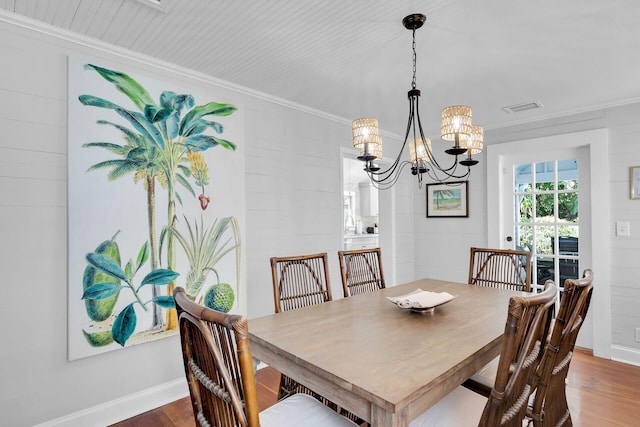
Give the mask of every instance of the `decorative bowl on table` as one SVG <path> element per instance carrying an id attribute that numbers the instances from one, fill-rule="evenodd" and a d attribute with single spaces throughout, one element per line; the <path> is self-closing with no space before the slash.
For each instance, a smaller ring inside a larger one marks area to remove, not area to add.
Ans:
<path id="1" fill-rule="evenodd" d="M 425 291 L 419 288 L 409 293 L 395 297 L 387 297 L 391 302 L 402 308 L 407 309 L 418 313 L 425 314 L 433 312 L 436 307 L 447 303 L 456 298 L 457 298 L 457 295 L 452 295 L 446 292 L 435 292 Z"/>

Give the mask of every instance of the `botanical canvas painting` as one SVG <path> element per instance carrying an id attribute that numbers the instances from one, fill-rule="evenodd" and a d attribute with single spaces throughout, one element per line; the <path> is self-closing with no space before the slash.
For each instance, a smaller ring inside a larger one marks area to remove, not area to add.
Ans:
<path id="1" fill-rule="evenodd" d="M 244 165 L 242 151 L 243 125 L 239 107 L 211 93 L 197 93 L 174 84 L 131 73 L 116 67 L 69 57 L 68 112 L 68 265 L 68 314 L 69 360 L 77 359 L 177 334 L 177 319 L 172 293 L 175 286 L 183 286 L 191 298 L 200 303 L 207 301 L 217 309 L 228 311 L 242 308 L 241 241 L 244 205 Z"/>

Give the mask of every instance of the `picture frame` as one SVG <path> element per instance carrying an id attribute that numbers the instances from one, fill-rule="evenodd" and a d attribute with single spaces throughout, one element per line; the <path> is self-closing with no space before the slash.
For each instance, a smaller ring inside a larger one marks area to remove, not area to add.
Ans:
<path id="1" fill-rule="evenodd" d="M 636 200 L 640 199 L 640 166 L 630 166 L 630 198 Z"/>
<path id="2" fill-rule="evenodd" d="M 441 218 L 462 217 L 468 217 L 468 181 L 459 181 L 443 184 L 426 184 L 426 190 L 427 204 L 426 217 L 437 217 Z"/>

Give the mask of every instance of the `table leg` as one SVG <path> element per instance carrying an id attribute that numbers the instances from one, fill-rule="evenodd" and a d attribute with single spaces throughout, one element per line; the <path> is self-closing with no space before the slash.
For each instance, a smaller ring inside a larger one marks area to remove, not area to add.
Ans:
<path id="1" fill-rule="evenodd" d="M 407 418 L 407 407 L 395 413 L 392 413 L 376 405 L 371 405 L 371 427 L 404 427 L 408 426 L 409 422 Z"/>

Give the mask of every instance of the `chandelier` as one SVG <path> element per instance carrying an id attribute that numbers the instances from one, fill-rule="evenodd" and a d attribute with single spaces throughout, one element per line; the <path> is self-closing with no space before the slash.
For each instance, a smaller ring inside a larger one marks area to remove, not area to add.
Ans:
<path id="1" fill-rule="evenodd" d="M 353 146 L 361 151 L 358 159 L 365 163 L 364 169 L 375 187 L 382 189 L 388 189 L 396 183 L 402 171 L 407 165 L 411 165 L 411 173 L 417 177 L 419 189 L 421 188 L 424 173 L 437 183 L 446 184 L 468 178 L 472 166 L 479 162 L 471 157 L 483 151 L 483 127 L 472 124 L 472 111 L 470 107 L 462 105 L 449 106 L 442 110 L 440 138 L 445 141 L 450 141 L 455 144 L 444 152 L 455 157 L 451 166 L 442 166 L 433 154 L 431 140 L 425 137 L 419 113 L 419 99 L 421 92 L 416 87 L 416 48 L 415 33 L 425 22 L 426 16 L 422 14 L 413 14 L 404 18 L 402 22 L 405 28 L 412 31 L 413 73 L 411 88 L 408 92 L 409 106 L 409 116 L 403 144 L 395 160 L 388 169 L 383 170 L 373 161 L 382 159 L 382 140 L 379 134 L 378 122 L 375 118 L 367 117 L 354 120 L 352 124 Z M 409 148 L 409 160 L 400 160 L 407 144 Z"/>

